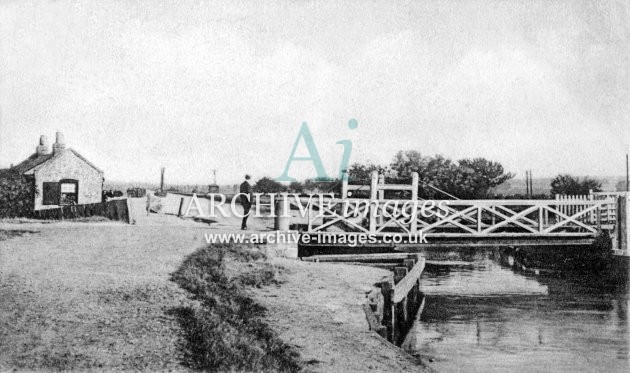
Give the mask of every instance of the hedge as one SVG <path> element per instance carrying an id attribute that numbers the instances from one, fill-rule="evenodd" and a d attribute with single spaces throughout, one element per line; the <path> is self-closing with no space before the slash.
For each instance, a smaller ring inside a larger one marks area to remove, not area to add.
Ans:
<path id="1" fill-rule="evenodd" d="M 0 218 L 27 217 L 31 217 L 34 209 L 34 198 L 36 194 L 34 177 L 29 175 L 23 175 L 16 171 L 9 169 L 0 170 Z"/>

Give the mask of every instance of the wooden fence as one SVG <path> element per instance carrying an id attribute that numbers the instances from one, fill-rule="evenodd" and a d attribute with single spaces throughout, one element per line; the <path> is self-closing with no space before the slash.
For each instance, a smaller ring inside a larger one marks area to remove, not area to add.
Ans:
<path id="1" fill-rule="evenodd" d="M 614 225 L 617 219 L 617 198 L 621 196 L 625 196 L 627 192 L 596 192 L 590 191 L 589 195 L 556 195 L 554 200 L 561 202 L 570 202 L 570 204 L 558 205 L 558 210 L 567 215 L 572 215 L 580 212 L 589 207 L 588 201 L 606 201 L 606 203 L 602 203 L 596 211 L 592 211 L 587 215 L 581 216 L 579 220 L 585 222 L 592 224 L 599 224 Z"/>
<path id="2" fill-rule="evenodd" d="M 55 220 L 74 219 L 95 216 L 102 216 L 112 220 L 117 220 L 130 223 L 130 214 L 127 199 L 114 199 L 103 203 L 84 204 L 61 206 L 56 208 L 37 210 L 33 211 L 33 217 L 37 219 Z"/>

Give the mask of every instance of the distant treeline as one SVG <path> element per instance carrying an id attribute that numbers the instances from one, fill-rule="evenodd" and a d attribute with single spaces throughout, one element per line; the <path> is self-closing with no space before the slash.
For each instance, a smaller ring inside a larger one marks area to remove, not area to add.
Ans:
<path id="1" fill-rule="evenodd" d="M 473 199 L 488 198 L 490 189 L 512 178 L 513 174 L 506 172 L 500 163 L 481 158 L 463 159 L 455 162 L 440 155 L 432 156 L 422 156 L 418 151 L 400 151 L 395 156 L 390 165 L 365 164 L 357 163 L 352 164 L 348 171 L 349 184 L 369 186 L 373 170 L 385 176 L 385 184 L 411 184 L 412 172 L 417 172 L 419 176 L 419 197 L 425 199 Z M 341 181 L 337 179 L 324 181 L 315 179 L 308 179 L 303 182 L 294 181 L 287 186 L 279 183 L 267 176 L 255 182 L 254 191 L 264 193 L 287 191 L 297 193 L 311 192 L 315 191 L 340 193 Z M 386 193 L 385 198 L 409 198 L 409 191 L 394 191 Z M 356 191 L 354 197 L 363 197 L 367 195 L 368 189 L 362 191 Z"/>
<path id="2" fill-rule="evenodd" d="M 364 190 L 355 191 L 353 196 L 359 198 L 368 197 L 371 174 L 374 170 L 385 176 L 385 184 L 410 184 L 413 172 L 419 173 L 419 197 L 425 199 L 540 199 L 554 198 L 555 194 L 576 195 L 585 195 L 592 191 L 602 191 L 602 184 L 608 181 L 587 177 L 581 178 L 568 175 L 559 175 L 554 178 L 534 179 L 532 192 L 526 194 L 525 180 L 512 180 L 515 174 L 505 171 L 503 166 L 498 162 L 482 158 L 468 158 L 455 161 L 440 155 L 426 156 L 417 151 L 409 150 L 397 152 L 389 165 L 369 163 L 353 163 L 348 170 L 349 184 L 366 185 Z M 254 192 L 268 193 L 288 191 L 294 193 L 329 192 L 339 193 L 341 184 L 340 179 L 326 180 L 308 179 L 302 182 L 296 181 L 287 185 L 276 182 L 273 178 L 264 177 L 255 182 Z M 409 191 L 387 191 L 384 198 L 409 198 Z M 624 190 L 626 184 L 619 181 L 615 185 L 617 190 Z"/>

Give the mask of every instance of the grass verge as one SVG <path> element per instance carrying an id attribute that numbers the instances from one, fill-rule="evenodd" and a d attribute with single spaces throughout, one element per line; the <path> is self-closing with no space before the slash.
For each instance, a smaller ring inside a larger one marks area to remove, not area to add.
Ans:
<path id="1" fill-rule="evenodd" d="M 265 260 L 265 255 L 249 246 L 241 245 L 220 245 L 200 249 L 186 258 L 179 269 L 172 274 L 172 280 L 190 293 L 192 298 L 200 303 L 198 307 L 182 307 L 171 310 L 177 317 L 186 337 L 184 349 L 184 364 L 191 368 L 216 371 L 243 371 L 296 372 L 301 369 L 299 355 L 293 348 L 282 341 L 261 318 L 266 310 L 250 298 L 244 291 L 246 287 L 254 286 L 259 287 L 276 283 L 276 269 Z"/>

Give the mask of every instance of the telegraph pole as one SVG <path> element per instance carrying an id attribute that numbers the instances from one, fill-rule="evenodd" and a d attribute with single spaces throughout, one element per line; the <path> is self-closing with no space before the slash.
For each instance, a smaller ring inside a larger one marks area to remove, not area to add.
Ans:
<path id="1" fill-rule="evenodd" d="M 160 191 L 163 192 L 164 190 L 164 179 L 165 167 L 161 167 L 161 171 L 160 186 Z"/>
<path id="2" fill-rule="evenodd" d="M 526 170 L 526 175 L 525 173 L 526 178 L 525 183 L 526 181 L 526 196 L 529 197 L 530 195 L 530 189 L 529 176 L 529 172 L 530 171 Z"/>
<path id="3" fill-rule="evenodd" d="M 626 154 L 626 191 L 629 192 L 630 192 L 630 163 L 629 156 L 630 150 L 629 148 Z"/>

